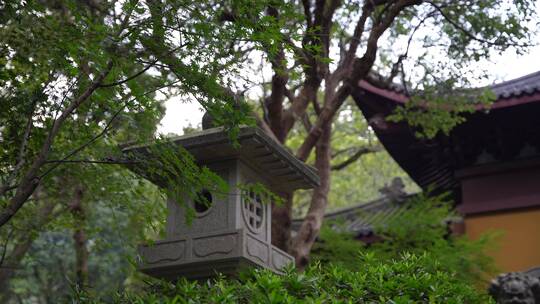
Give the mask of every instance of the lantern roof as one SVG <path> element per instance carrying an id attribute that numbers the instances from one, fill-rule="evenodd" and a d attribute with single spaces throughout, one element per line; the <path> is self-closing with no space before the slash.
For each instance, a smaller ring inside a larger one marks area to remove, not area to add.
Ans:
<path id="1" fill-rule="evenodd" d="M 312 188 L 319 185 L 319 178 L 316 169 L 299 160 L 290 152 L 259 128 L 250 126 L 241 126 L 236 139 L 238 144 L 233 144 L 228 132 L 222 127 L 213 128 L 181 136 L 169 138 L 170 143 L 184 148 L 193 155 L 197 163 L 201 165 L 236 159 L 240 160 L 267 179 L 271 185 L 280 190 L 289 191 Z M 128 154 L 133 152 L 137 153 L 148 154 L 152 144 L 125 147 L 122 152 Z M 153 182 L 158 183 L 155 179 L 146 175 L 138 168 L 131 166 L 132 170 L 143 175 Z"/>

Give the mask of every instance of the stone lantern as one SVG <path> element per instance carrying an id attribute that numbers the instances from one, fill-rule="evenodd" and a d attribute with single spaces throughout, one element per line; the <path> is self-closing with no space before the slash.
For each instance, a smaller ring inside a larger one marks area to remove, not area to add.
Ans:
<path id="1" fill-rule="evenodd" d="M 247 266 L 253 266 L 267 268 L 279 273 L 284 266 L 295 262 L 292 257 L 271 244 L 271 202 L 265 197 L 242 189 L 237 185 L 261 184 L 277 195 L 284 196 L 297 189 L 312 188 L 320 182 L 315 170 L 302 162 L 257 127 L 241 127 L 238 137 L 239 147 L 233 146 L 226 131 L 221 128 L 213 128 L 172 139 L 173 143 L 183 147 L 193 155 L 199 165 L 207 167 L 229 183 L 230 194 L 221 195 L 205 189 L 201 194 L 210 204 L 199 204 L 185 197 L 188 205 L 195 209 L 195 215 L 190 224 L 186 221 L 186 208 L 170 196 L 168 200 L 168 214 L 165 239 L 157 241 L 153 244 L 139 246 L 139 254 L 143 258 L 139 266 L 141 271 L 151 276 L 172 280 L 182 277 L 193 279 L 207 278 L 219 273 L 233 275 Z M 132 152 L 142 149 L 138 147 L 127 147 L 124 152 Z"/>

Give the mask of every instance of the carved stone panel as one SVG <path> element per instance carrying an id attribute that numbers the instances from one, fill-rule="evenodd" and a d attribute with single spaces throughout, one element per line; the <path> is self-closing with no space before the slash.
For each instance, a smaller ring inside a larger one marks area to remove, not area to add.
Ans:
<path id="1" fill-rule="evenodd" d="M 188 197 L 184 197 L 184 202 L 179 202 L 171 198 L 168 199 L 168 203 L 169 215 L 167 221 L 167 234 L 168 238 L 174 238 L 203 233 L 209 233 L 219 231 L 223 231 L 229 229 L 230 214 L 229 210 L 231 208 L 232 201 L 230 196 L 222 193 L 218 193 L 204 188 L 200 193 L 197 194 L 194 201 Z M 226 181 L 229 177 L 229 170 L 223 169 L 215 172 Z M 186 209 L 191 207 L 194 212 L 194 218 L 188 220 L 186 216 Z M 197 198 L 200 198 L 204 204 L 200 204 Z"/>
<path id="2" fill-rule="evenodd" d="M 198 238 L 193 240 L 193 253 L 195 257 L 202 258 L 212 256 L 226 255 L 232 252 L 236 247 L 237 239 L 237 235 L 221 235 L 219 236 L 215 236 Z"/>
<path id="3" fill-rule="evenodd" d="M 140 246 L 139 250 L 144 259 L 147 264 L 154 264 L 166 262 L 171 262 L 178 261 L 182 260 L 185 256 L 186 243 L 185 239 L 180 241 L 162 242 L 155 245 Z M 159 250 L 155 249 L 159 246 Z"/>
<path id="4" fill-rule="evenodd" d="M 247 252 L 249 256 L 256 259 L 260 262 L 266 264 L 268 263 L 269 252 L 269 248 L 268 245 L 261 241 L 247 234 L 246 237 L 246 242 Z"/>
<path id="5" fill-rule="evenodd" d="M 274 269 L 279 271 L 288 265 L 294 263 L 294 261 L 292 257 L 284 252 L 274 247 L 272 249 L 272 253 L 271 257 L 272 261 L 271 260 L 271 265 Z"/>

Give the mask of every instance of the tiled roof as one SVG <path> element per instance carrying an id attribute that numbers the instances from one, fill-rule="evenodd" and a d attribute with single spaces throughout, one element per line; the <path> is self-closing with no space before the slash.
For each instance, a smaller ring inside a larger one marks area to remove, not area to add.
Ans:
<path id="1" fill-rule="evenodd" d="M 501 100 L 535 94 L 536 93 L 540 93 L 540 71 L 517 78 L 488 86 L 496 95 L 497 100 Z M 394 83 L 386 83 L 378 74 L 371 74 L 366 78 L 366 82 L 380 89 L 400 94 L 404 96 L 408 96 L 402 84 Z"/>
<path id="2" fill-rule="evenodd" d="M 385 148 L 396 161 L 422 189 L 432 186 L 437 193 L 449 191 L 458 205 L 461 201 L 461 188 L 455 172 L 478 165 L 487 165 L 483 158 L 487 151 L 493 163 L 516 161 L 534 157 L 534 153 L 523 153 L 525 148 L 531 146 L 540 152 L 540 132 L 538 126 L 538 118 L 540 111 L 540 71 L 522 77 L 489 86 L 496 95 L 497 99 L 488 110 L 482 106 L 477 107 L 478 111 L 466 114 L 466 120 L 454 128 L 449 135 L 440 134 L 432 139 L 418 138 L 415 133 L 416 129 L 404 123 L 380 123 L 385 117 L 393 112 L 395 108 L 408 100 L 407 96 L 389 87 L 381 88 L 376 81 L 368 80 L 359 83 L 358 89 L 352 92 L 353 98 L 373 128 Z"/>
<path id="3" fill-rule="evenodd" d="M 505 99 L 513 97 L 517 97 L 525 95 L 531 95 L 540 92 L 540 71 L 522 77 L 490 86 L 490 87 L 497 96 L 498 99 Z"/>
<path id="4" fill-rule="evenodd" d="M 373 234 L 373 227 L 383 225 L 388 221 L 398 216 L 406 210 L 406 204 L 394 201 L 386 197 L 383 197 L 366 203 L 362 203 L 341 209 L 326 213 L 324 217 L 324 221 L 331 224 L 333 228 L 355 234 L 356 238 Z M 292 225 L 292 230 L 297 231 L 302 223 L 303 219 L 294 219 Z"/>

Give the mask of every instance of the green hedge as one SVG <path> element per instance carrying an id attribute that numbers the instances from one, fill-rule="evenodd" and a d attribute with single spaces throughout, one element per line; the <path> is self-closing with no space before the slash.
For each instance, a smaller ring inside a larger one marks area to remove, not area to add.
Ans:
<path id="1" fill-rule="evenodd" d="M 411 198 L 403 205 L 408 207 L 399 211 L 399 216 L 390 217 L 383 224 L 374 227 L 375 234 L 383 240 L 366 246 L 361 242 L 354 239 L 354 235 L 336 231 L 325 224 L 311 252 L 312 259 L 324 263 L 341 264 L 345 267 L 358 267 L 357 252 L 371 253 L 381 262 L 397 259 L 406 252 L 421 255 L 428 252 L 433 261 L 438 261 L 441 265 L 436 266 L 442 271 L 455 272 L 460 280 L 476 286 L 486 286 L 490 283 L 485 279 L 493 277 L 498 273 L 493 260 L 486 252 L 497 248 L 497 240 L 499 233 L 493 231 L 484 234 L 477 239 L 473 240 L 464 235 L 460 236 L 450 235 L 447 221 L 457 216 L 452 208 L 453 203 L 447 200 L 446 195 L 432 196 L 425 194 L 420 194 Z"/>
<path id="2" fill-rule="evenodd" d="M 365 254 L 358 257 L 361 266 L 357 269 L 349 269 L 342 266 L 330 265 L 324 267 L 317 263 L 310 267 L 303 274 L 291 269 L 281 276 L 264 270 L 254 270 L 243 274 L 237 279 L 220 278 L 203 282 L 191 282 L 183 279 L 175 284 L 154 281 L 141 290 L 119 294 L 105 302 L 122 303 L 290 303 L 492 303 L 488 296 L 480 293 L 469 284 L 462 281 L 455 274 L 436 269 L 437 263 L 428 253 L 418 256 L 406 253 L 399 259 L 383 263 L 372 254 Z M 78 294 L 74 301 L 80 303 L 102 303 L 106 300 L 92 298 L 91 294 Z"/>

